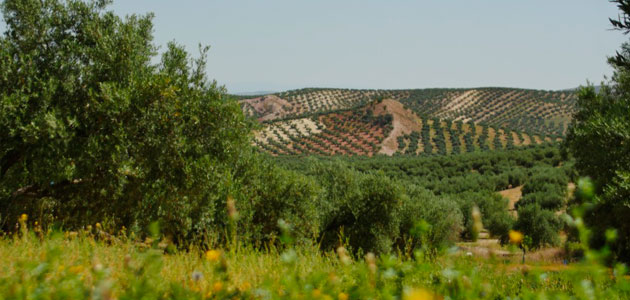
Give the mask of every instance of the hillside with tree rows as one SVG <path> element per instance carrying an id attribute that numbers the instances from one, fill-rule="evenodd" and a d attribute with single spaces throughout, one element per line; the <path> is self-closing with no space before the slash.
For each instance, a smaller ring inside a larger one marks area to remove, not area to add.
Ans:
<path id="1" fill-rule="evenodd" d="M 255 135 L 254 144 L 262 151 L 274 155 L 353 155 L 372 156 L 376 154 L 399 155 L 427 155 L 456 154 L 480 151 L 502 150 L 525 146 L 561 142 L 561 136 L 552 134 L 548 135 L 527 131 L 522 131 L 480 123 L 466 122 L 459 120 L 441 119 L 418 115 L 414 111 L 395 100 L 377 100 L 352 109 L 316 114 L 308 117 L 265 122 Z"/>
<path id="2" fill-rule="evenodd" d="M 477 123 L 498 128 L 506 128 L 510 130 L 528 132 L 541 135 L 563 136 L 566 132 L 575 108 L 576 94 L 571 91 L 551 91 L 505 88 L 447 89 L 378 90 L 306 88 L 257 97 L 239 97 L 239 102 L 245 114 L 266 123 L 282 120 L 304 118 L 344 110 L 359 108 L 375 100 L 382 99 L 389 99 L 398 101 L 418 115 L 431 119 L 458 121 L 465 123 Z"/>

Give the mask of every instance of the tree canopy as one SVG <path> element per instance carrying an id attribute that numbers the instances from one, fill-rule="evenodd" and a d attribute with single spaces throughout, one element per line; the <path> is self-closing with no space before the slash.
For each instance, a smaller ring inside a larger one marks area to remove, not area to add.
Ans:
<path id="1" fill-rule="evenodd" d="M 568 132 L 566 146 L 575 158 L 575 165 L 580 174 L 591 177 L 594 182 L 597 196 L 586 220 L 594 229 L 594 243 L 600 245 L 605 242 L 605 230 L 613 228 L 621 231 L 614 247 L 618 258 L 630 261 L 630 227 L 626 218 L 630 213 L 630 62 L 630 44 L 625 42 L 615 56 L 609 58 L 609 63 L 614 69 L 614 74 L 609 84 L 604 84 L 598 94 L 592 86 L 581 88 L 577 102 L 577 111 Z M 621 12 L 620 18 L 610 20 L 614 28 L 626 34 L 630 33 L 630 0 L 615 0 Z M 589 199 L 577 199 L 583 202 Z"/>
<path id="2" fill-rule="evenodd" d="M 202 231 L 205 223 L 213 222 L 216 206 L 230 194 L 242 164 L 250 151 L 249 142 L 251 129 L 236 102 L 228 100 L 224 90 L 205 76 L 207 48 L 201 48 L 201 55 L 194 60 L 180 45 L 169 43 L 158 63 L 154 63 L 157 49 L 152 40 L 152 15 L 119 17 L 106 8 L 111 1 L 6 0 L 0 5 L 8 29 L 0 38 L 0 213 L 0 224 L 3 229 L 12 228 L 20 213 L 26 212 L 44 223 L 68 227 L 103 221 L 118 225 L 142 227 L 150 220 L 161 220 L 175 237 Z"/>

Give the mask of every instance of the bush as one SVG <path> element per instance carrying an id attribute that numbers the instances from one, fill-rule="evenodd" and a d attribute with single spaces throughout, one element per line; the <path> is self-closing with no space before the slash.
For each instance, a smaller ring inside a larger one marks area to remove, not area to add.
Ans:
<path id="1" fill-rule="evenodd" d="M 394 240 L 398 237 L 399 213 L 403 199 L 403 190 L 400 185 L 396 183 L 381 173 L 373 173 L 363 174 L 351 169 L 339 161 L 332 163 L 320 163 L 314 164 L 309 173 L 315 176 L 323 189 L 317 204 L 321 227 L 319 239 L 323 249 L 331 249 L 347 241 L 353 250 L 360 250 L 378 252 L 386 252 L 390 250 Z M 340 241 L 340 237 L 346 239 L 346 241 Z"/>
<path id="2" fill-rule="evenodd" d="M 514 229 L 518 230 L 531 238 L 531 243 L 530 247 L 534 249 L 548 245 L 555 246 L 559 244 L 558 232 L 562 227 L 562 221 L 551 211 L 543 209 L 537 204 L 529 204 L 519 207 L 518 211 L 518 219 L 514 225 Z"/>
<path id="3" fill-rule="evenodd" d="M 454 196 L 459 202 L 464 219 L 464 226 L 465 230 L 461 236 L 468 239 L 472 238 L 472 234 L 473 220 L 471 219 L 473 206 L 477 206 L 482 214 L 482 222 L 485 228 L 494 236 L 502 238 L 506 236 L 514 221 L 507 209 L 507 199 L 503 198 L 499 195 L 495 193 L 487 191 L 479 192 L 466 192 Z"/>
<path id="4" fill-rule="evenodd" d="M 319 228 L 319 217 L 316 210 L 316 202 L 321 192 L 319 185 L 311 178 L 295 172 L 283 169 L 266 160 L 260 163 L 256 162 L 246 172 L 236 203 L 239 214 L 239 233 L 254 244 L 274 241 L 280 234 L 278 224 L 281 219 L 293 227 L 292 233 L 300 241 L 309 242 L 318 236 Z M 228 217 L 222 209 L 223 214 L 216 219 L 225 221 Z"/>
<path id="5" fill-rule="evenodd" d="M 463 216 L 457 202 L 448 197 L 440 196 L 436 196 L 431 192 L 423 188 L 412 185 L 407 187 L 407 192 L 408 198 L 404 201 L 400 216 L 400 233 L 402 238 L 397 243 L 398 247 L 411 246 L 413 249 L 421 246 L 436 248 L 440 248 L 451 245 L 458 240 L 459 236 L 463 229 Z M 411 245 L 406 244 L 406 239 L 419 221 L 426 221 L 430 226 L 429 231 L 425 233 L 425 240 L 414 239 Z M 427 242 L 422 246 L 421 242 Z"/>

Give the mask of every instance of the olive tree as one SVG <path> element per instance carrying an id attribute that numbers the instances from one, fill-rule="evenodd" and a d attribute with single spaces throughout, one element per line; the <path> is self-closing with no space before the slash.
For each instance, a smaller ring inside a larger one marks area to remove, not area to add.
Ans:
<path id="1" fill-rule="evenodd" d="M 181 46 L 170 43 L 159 60 L 154 60 L 157 50 L 152 41 L 152 15 L 119 17 L 106 8 L 111 1 L 7 0 L 0 4 L 7 30 L 0 36 L 0 225 L 3 230 L 11 230 L 20 213 L 29 213 L 31 219 L 68 228 L 103 221 L 119 226 L 142 228 L 152 221 L 159 220 L 174 239 L 189 238 L 206 232 L 209 225 L 221 223 L 216 212 L 224 210 L 225 200 L 234 190 L 251 150 L 249 146 L 250 128 L 236 102 L 228 100 L 223 89 L 205 76 L 207 48 L 202 48 L 200 57 L 193 60 Z"/>

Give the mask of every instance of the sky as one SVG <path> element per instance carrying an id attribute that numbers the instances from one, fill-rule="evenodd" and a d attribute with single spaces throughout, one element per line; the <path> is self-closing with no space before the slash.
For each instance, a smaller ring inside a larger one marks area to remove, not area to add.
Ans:
<path id="1" fill-rule="evenodd" d="M 277 91 L 307 87 L 325 87 L 381 89 L 501 86 L 552 90 L 572 88 L 591 82 L 598 83 L 613 72 L 606 62 L 606 57 L 612 55 L 628 37 L 612 29 L 608 17 L 617 17 L 618 9 L 606 0 L 449 0 L 309 0 L 185 0 L 177 1 L 155 0 L 117 0 L 110 8 L 121 15 L 153 12 L 155 43 L 163 46 L 170 41 L 175 41 L 185 46 L 192 54 L 198 55 L 198 44 L 210 45 L 207 70 L 209 77 L 226 86 L 229 92 Z"/>

